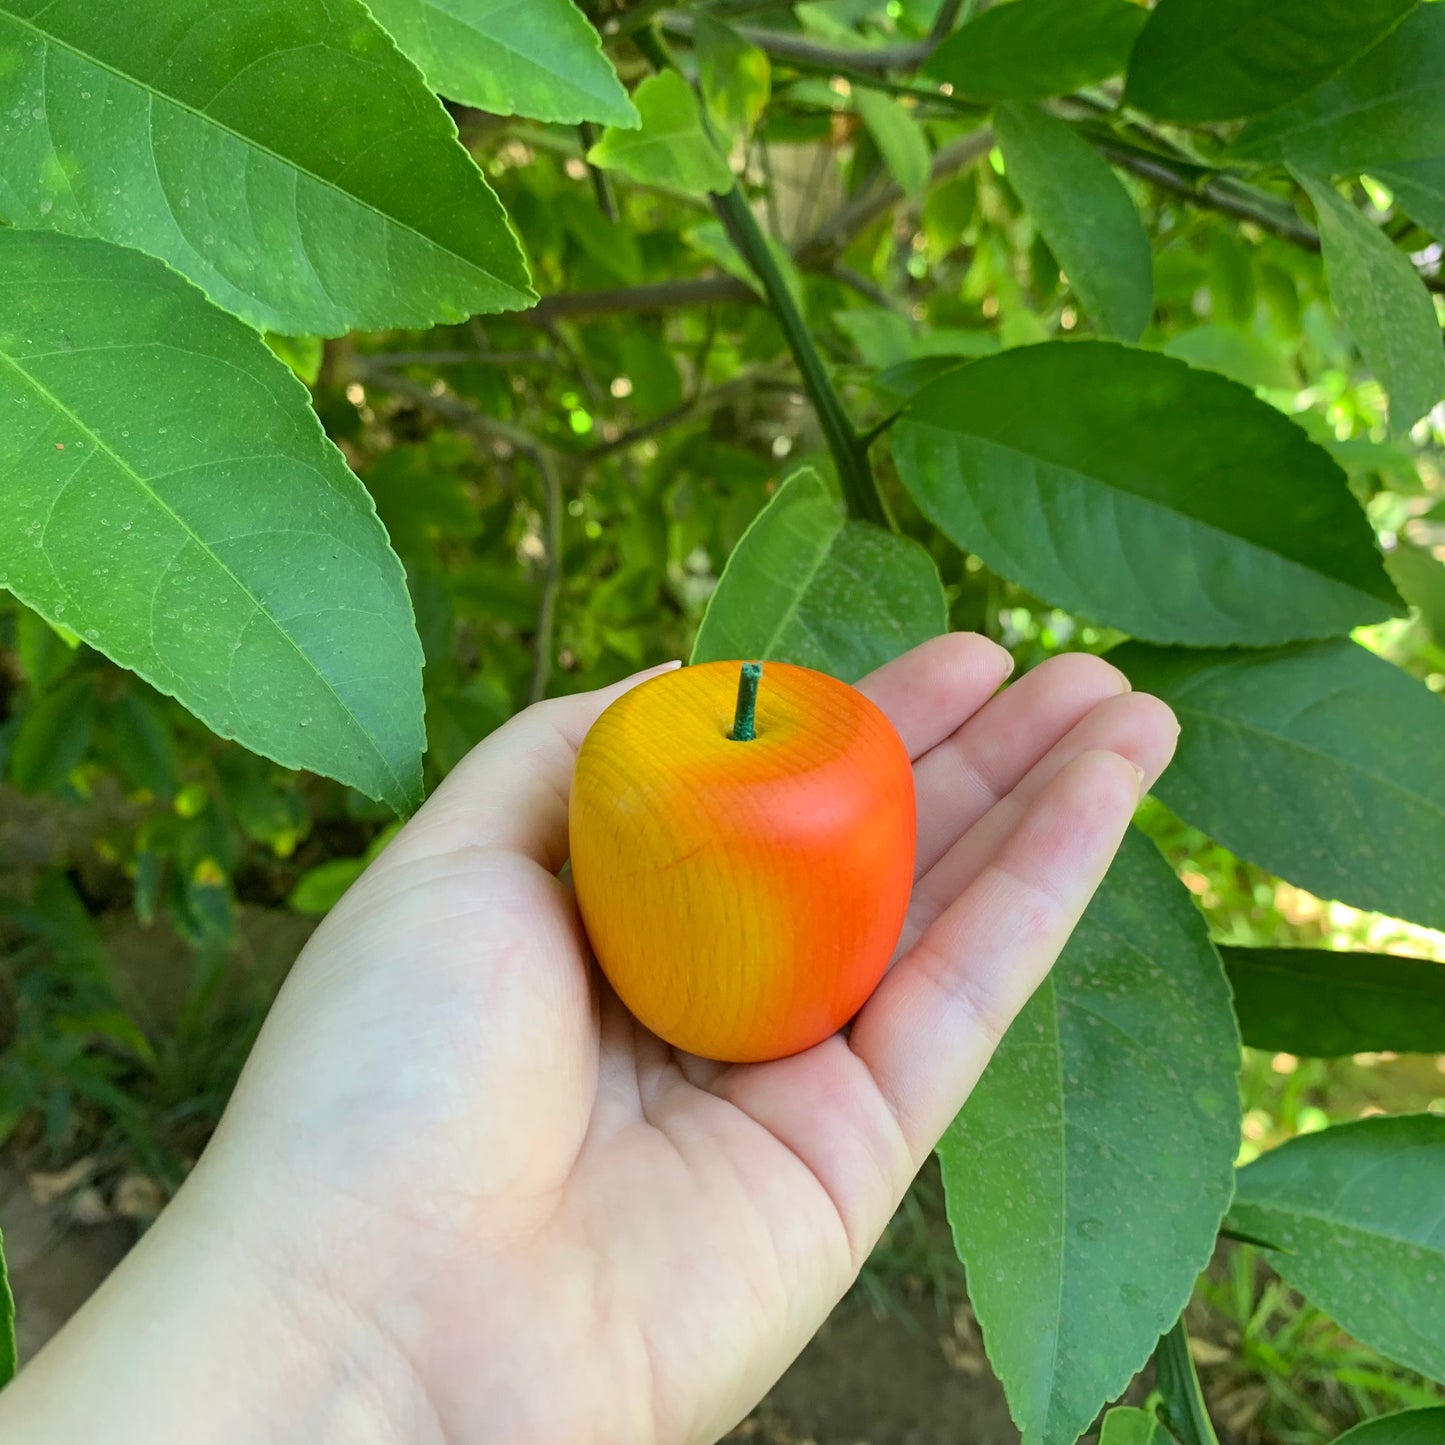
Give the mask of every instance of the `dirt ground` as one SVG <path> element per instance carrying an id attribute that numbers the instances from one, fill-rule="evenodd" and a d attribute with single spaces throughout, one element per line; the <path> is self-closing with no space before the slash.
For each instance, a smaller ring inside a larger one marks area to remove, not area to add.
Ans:
<path id="1" fill-rule="evenodd" d="M 860 1296 L 851 1296 L 840 1305 L 821 1332 L 755 1413 L 727 1438 L 752 1445 L 1018 1445 L 1001 1392 L 989 1373 L 966 1312 L 955 1321 L 944 1320 L 924 1302 L 905 1315 L 879 1313 Z M 0 1165 L 0 1209 L 17 1308 L 17 1331 L 21 1362 L 31 1357 L 80 1305 L 124 1254 L 134 1236 L 133 1226 L 119 1220 L 91 1226 L 65 1221 L 55 1210 L 36 1203 L 25 1177 L 12 1167 Z"/>

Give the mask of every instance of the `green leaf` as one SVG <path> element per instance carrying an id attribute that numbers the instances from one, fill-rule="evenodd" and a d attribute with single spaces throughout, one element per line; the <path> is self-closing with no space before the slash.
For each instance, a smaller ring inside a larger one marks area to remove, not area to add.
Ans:
<path id="1" fill-rule="evenodd" d="M 588 121 L 634 127 L 639 118 L 601 47 L 599 36 L 571 0 L 527 0 L 523 6 L 512 0 L 368 0 L 369 9 L 425 74 L 428 85 L 450 99 L 497 115 L 517 115 L 566 124 Z"/>
<path id="2" fill-rule="evenodd" d="M 1426 1115 L 1369 1118 L 1295 1138 L 1240 1170 L 1229 1225 L 1278 1247 L 1268 1261 L 1290 1285 L 1301 1291 L 1359 1341 L 1400 1363 L 1437 1380 L 1445 1380 L 1445 1228 L 1441 1182 L 1445 1175 L 1445 1117 Z"/>
<path id="3" fill-rule="evenodd" d="M 364 871 L 367 862 L 360 858 L 338 858 L 328 860 L 310 869 L 300 877 L 287 900 L 288 906 L 295 912 L 310 916 L 322 916 L 329 912 Z"/>
<path id="4" fill-rule="evenodd" d="M 1400 542 L 1385 558 L 1386 569 L 1401 595 L 1408 603 L 1420 610 L 1421 619 L 1439 646 L 1445 647 L 1445 565 L 1423 548 Z"/>
<path id="5" fill-rule="evenodd" d="M 1397 1412 L 1363 1422 L 1337 1438 L 1333 1445 L 1438 1445 L 1445 1440 L 1445 1406 Z"/>
<path id="6" fill-rule="evenodd" d="M 956 31 L 932 54 L 924 73 L 953 86 L 956 92 L 980 100 L 1037 100 L 1067 93 L 1108 78 L 1122 70 L 1148 13 L 1128 0 L 1018 0 L 1011 4 L 994 6 Z"/>
<path id="7" fill-rule="evenodd" d="M 4 1251 L 4 1232 L 0 1230 L 0 1387 L 4 1386 L 15 1375 L 17 1364 L 14 1299 L 9 1283 Z"/>
<path id="8" fill-rule="evenodd" d="M 861 87 L 854 95 L 854 103 L 876 145 L 888 172 L 907 196 L 919 195 L 929 181 L 931 157 L 927 141 L 922 128 L 911 112 L 890 96 Z"/>
<path id="9" fill-rule="evenodd" d="M 1445 771 L 1445 703 L 1394 666 L 1344 638 L 1260 652 L 1167 650 L 1128 644 L 1109 653 L 1136 688 L 1164 698 L 1181 720 L 1182 732 L 1173 763 L 1156 785 L 1155 794 L 1174 811 L 1233 852 L 1317 895 L 1441 928 L 1445 923 Z"/>
<path id="10" fill-rule="evenodd" d="M 700 10 L 693 18 L 692 39 L 697 58 L 700 85 L 709 111 L 720 126 L 730 134 L 749 136 L 767 106 L 771 92 L 771 69 L 767 54 L 745 40 L 733 29 Z"/>
<path id="11" fill-rule="evenodd" d="M 1268 644 L 1335 633 L 1395 614 L 1399 608 L 1369 527 L 1338 465 L 1297 426 L 1240 385 L 1153 352 L 1084 341 L 1044 343 L 977 360 L 924 388 L 894 431 L 894 456 L 901 478 L 926 515 L 957 544 L 1048 602 L 1158 642 Z"/>
<path id="12" fill-rule="evenodd" d="M 916 543 L 864 522 L 847 520 L 842 506 L 814 470 L 804 468 L 787 477 L 734 549 L 709 604 L 690 660 L 776 659 L 813 667 L 851 682 L 921 642 L 947 629 L 947 608 L 933 559 Z"/>
<path id="13" fill-rule="evenodd" d="M 1364 952 L 1340 952 L 1309 948 L 1220 948 L 1231 984 L 1244 1042 L 1251 1047 L 1313 1057 L 1339 1057 L 1361 1052 L 1445 1052 L 1445 966 L 1431 961 Z"/>
<path id="14" fill-rule="evenodd" d="M 1411 261 L 1382 231 L 1336 191 L 1330 181 L 1299 172 L 1296 176 L 1316 206 L 1329 293 L 1365 360 L 1389 394 L 1390 435 L 1400 438 L 1445 395 L 1445 349 L 1432 298 Z"/>
<path id="15" fill-rule="evenodd" d="M 1424 3 L 1382 41 L 1333 78 L 1285 106 L 1249 124 L 1232 151 L 1237 159 L 1270 162 L 1285 161 L 1310 172 L 1332 175 L 1365 171 L 1378 176 L 1380 164 L 1445 159 L 1445 6 Z"/>
<path id="16" fill-rule="evenodd" d="M 1419 225 L 1440 240 L 1445 239 L 1445 154 L 1427 159 L 1398 161 L 1370 168 L 1372 177 L 1385 185 L 1392 191 L 1397 202 Z"/>
<path id="17" fill-rule="evenodd" d="M 1246 386 L 1298 391 L 1300 381 L 1289 352 L 1249 331 L 1222 324 L 1205 324 L 1170 336 L 1160 349 L 1165 353 L 1200 369 L 1215 371 Z"/>
<path id="18" fill-rule="evenodd" d="M 700 105 L 689 84 L 675 71 L 667 71 L 645 78 L 633 97 L 641 118 L 640 130 L 622 130 L 610 126 L 588 153 L 587 161 L 601 168 L 619 170 L 640 183 L 697 195 L 729 192 L 735 181 L 727 162 L 704 129 Z"/>
<path id="19" fill-rule="evenodd" d="M 265 335 L 266 345 L 309 387 L 316 386 L 324 357 L 324 344 L 322 338 L 311 336 L 289 337 L 271 331 Z"/>
<path id="20" fill-rule="evenodd" d="M 403 810 L 419 801 L 422 734 L 419 648 L 401 569 L 364 489 L 323 434 L 303 386 L 250 328 L 208 304 L 200 292 L 156 260 L 103 243 L 40 232 L 0 231 L 0 559 L 0 581 L 40 614 L 78 630 L 90 644 L 178 699 L 214 730 L 282 763 L 338 778 Z"/>
<path id="21" fill-rule="evenodd" d="M 10 749 L 8 768 L 15 785 L 25 794 L 60 788 L 86 755 L 94 728 L 96 697 L 89 677 L 74 677 L 40 699 L 22 715 Z"/>
<path id="22" fill-rule="evenodd" d="M 1116 1407 L 1106 1413 L 1097 1445 L 1175 1445 L 1174 1439 L 1151 1411 L 1129 1407 Z"/>
<path id="23" fill-rule="evenodd" d="M 217 303 L 266 330 L 333 337 L 348 330 L 418 327 L 532 304 L 527 271 L 500 204 L 459 142 L 451 119 L 359 0 L 258 0 L 220 12 L 207 0 L 159 0 L 118 8 L 95 0 L 0 0 L 0 111 L 11 117 L 0 155 L 0 217 L 13 224 L 99 237 L 160 256 L 199 284 Z"/>
<path id="24" fill-rule="evenodd" d="M 1217 1227 L 1230 1198 L 1239 1130 L 1236 1085 L 1239 1049 L 1225 978 L 1198 911 L 1152 843 L 1132 831 L 1056 966 L 1013 1025 L 939 1149 L 953 1230 L 990 1360 L 1003 1385 L 1026 1445 L 1072 1445 L 1104 1404 L 1119 1394 L 1181 1311 L 1213 1249 Z"/>
<path id="25" fill-rule="evenodd" d="M 1159 0 L 1138 38 L 1129 65 L 1125 102 L 1165 119 L 1199 124 L 1261 114 L 1303 95 L 1376 45 L 1418 4 L 1420 0 L 1270 0 Z"/>
<path id="26" fill-rule="evenodd" d="M 758 295 L 766 297 L 763 285 L 731 239 L 721 221 L 713 219 L 689 228 L 683 235 L 686 242 L 728 274 L 740 280 Z M 765 235 L 764 240 L 782 275 L 785 283 L 798 305 L 802 306 L 804 295 L 802 279 L 796 264 L 788 250 L 770 235 Z"/>
<path id="27" fill-rule="evenodd" d="M 1137 340 L 1149 322 L 1153 307 L 1152 259 L 1148 236 L 1133 200 L 1106 161 L 1068 125 L 1031 105 L 1001 105 L 994 124 L 1008 179 L 1039 228 L 1087 313 L 1102 333 L 1128 341 Z"/>

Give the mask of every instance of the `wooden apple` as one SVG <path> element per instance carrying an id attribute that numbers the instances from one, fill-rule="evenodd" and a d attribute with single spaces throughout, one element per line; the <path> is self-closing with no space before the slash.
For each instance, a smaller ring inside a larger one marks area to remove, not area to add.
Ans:
<path id="1" fill-rule="evenodd" d="M 719 662 L 687 667 L 642 683 L 612 704 L 593 725 L 579 752 L 570 803 L 571 864 L 578 904 L 595 955 L 618 996 L 645 1026 L 680 1049 L 722 1061 L 762 1061 L 804 1050 L 841 1028 L 877 986 L 900 935 L 912 885 L 915 851 L 915 802 L 910 759 L 896 731 L 876 705 L 855 689 L 825 674 L 781 663 L 762 665 Z"/>

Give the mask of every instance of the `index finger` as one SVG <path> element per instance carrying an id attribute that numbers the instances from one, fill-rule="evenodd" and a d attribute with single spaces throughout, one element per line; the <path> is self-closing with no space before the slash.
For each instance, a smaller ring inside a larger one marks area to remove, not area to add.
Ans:
<path id="1" fill-rule="evenodd" d="M 633 675 L 609 687 L 540 702 L 521 711 L 470 751 L 390 844 L 385 855 L 389 865 L 476 847 L 519 853 L 556 874 L 568 857 L 568 796 L 577 753 L 588 730 L 608 705 L 633 687 L 682 665 L 674 660 Z"/>

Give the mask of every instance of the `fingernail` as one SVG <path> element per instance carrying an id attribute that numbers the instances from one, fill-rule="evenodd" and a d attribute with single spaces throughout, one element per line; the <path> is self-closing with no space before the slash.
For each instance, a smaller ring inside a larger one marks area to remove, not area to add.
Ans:
<path id="1" fill-rule="evenodd" d="M 1138 795 L 1141 799 L 1146 791 L 1146 781 L 1144 771 L 1138 765 L 1130 762 L 1136 776 Z"/>
<path id="2" fill-rule="evenodd" d="M 1000 649 L 1004 654 L 1004 670 L 1002 676 L 1002 680 L 1006 680 L 1014 673 L 1016 666 L 1016 659 L 1011 653 L 1000 644 Z"/>

